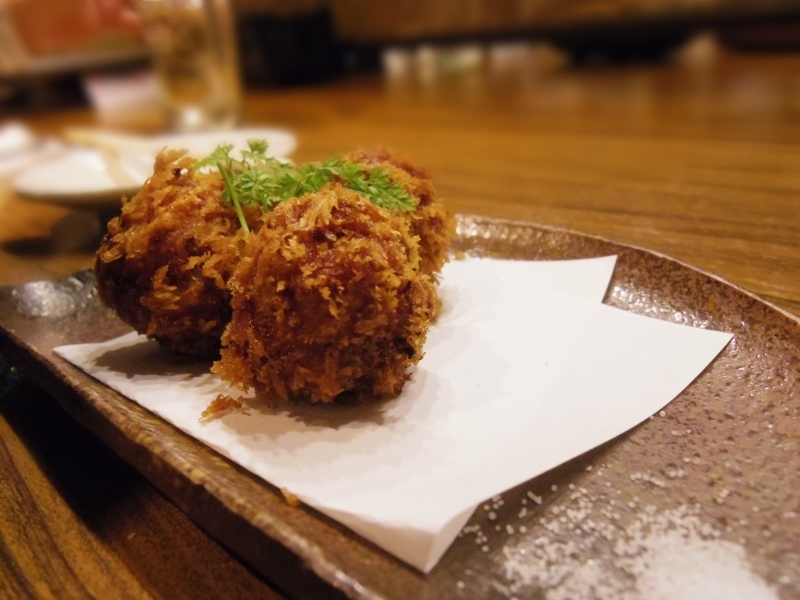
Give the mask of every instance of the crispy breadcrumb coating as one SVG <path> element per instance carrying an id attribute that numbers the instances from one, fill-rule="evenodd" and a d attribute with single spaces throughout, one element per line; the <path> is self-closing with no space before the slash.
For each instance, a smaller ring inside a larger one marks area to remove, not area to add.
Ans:
<path id="1" fill-rule="evenodd" d="M 412 234 L 419 237 L 420 243 L 421 270 L 435 278 L 447 260 L 451 239 L 455 233 L 456 223 L 454 216 L 438 198 L 433 182 L 426 172 L 412 163 L 409 159 L 387 148 L 379 147 L 354 151 L 344 155 L 342 159 L 360 164 L 370 169 L 377 167 L 383 168 L 388 172 L 390 179 L 402 185 L 415 201 L 415 210 L 404 214 L 409 222 Z"/>
<path id="2" fill-rule="evenodd" d="M 218 394 L 202 412 L 200 416 L 200 420 L 207 420 L 229 411 L 241 409 L 244 404 L 243 398 L 235 398 L 226 394 Z"/>
<path id="3" fill-rule="evenodd" d="M 230 295 L 226 286 L 237 262 L 239 250 L 244 244 L 244 236 L 234 210 L 220 201 L 224 183 L 219 174 L 199 173 L 190 168 L 195 160 L 186 157 L 183 150 L 164 150 L 156 158 L 153 174 L 134 197 L 123 203 L 121 215 L 111 220 L 94 262 L 99 295 L 104 303 L 117 311 L 123 321 L 172 350 L 193 355 L 215 357 L 218 353 L 221 335 L 230 317 Z M 258 225 L 259 212 L 247 215 L 254 226 Z"/>
<path id="4" fill-rule="evenodd" d="M 362 165 L 366 172 L 380 166 L 413 197 L 415 211 L 405 212 L 381 208 L 335 179 L 317 192 L 283 201 L 264 216 L 260 207 L 242 206 L 250 234 L 241 224 L 234 208 L 222 201 L 225 184 L 219 173 L 198 173 L 184 151 L 163 151 L 156 159 L 154 173 L 132 200 L 124 200 L 121 215 L 110 222 L 94 264 L 100 298 L 137 330 L 175 351 L 207 357 L 219 357 L 212 370 L 237 387 L 255 390 L 268 401 L 303 400 L 328 403 L 345 395 L 367 398 L 399 394 L 411 369 L 421 358 L 428 325 L 441 306 L 435 289 L 436 277 L 446 260 L 456 221 L 438 199 L 430 178 L 412 163 L 387 149 L 356 151 L 342 158 Z M 209 415 L 224 406 L 219 398 L 209 407 Z"/>
<path id="5" fill-rule="evenodd" d="M 432 279 L 421 271 L 418 244 L 404 216 L 376 206 L 359 194 L 335 183 L 317 192 L 283 202 L 266 215 L 261 230 L 249 238 L 240 261 L 228 285 L 232 294 L 233 317 L 223 337 L 221 358 L 212 369 L 224 379 L 242 388 L 254 388 L 267 400 L 303 399 L 314 402 L 330 402 L 344 392 L 371 397 L 398 394 L 409 376 L 408 368 L 420 360 L 435 297 Z"/>

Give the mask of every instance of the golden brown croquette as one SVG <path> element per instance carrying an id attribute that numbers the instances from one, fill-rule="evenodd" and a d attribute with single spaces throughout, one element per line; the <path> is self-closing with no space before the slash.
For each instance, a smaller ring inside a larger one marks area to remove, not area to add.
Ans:
<path id="1" fill-rule="evenodd" d="M 197 172 L 185 151 L 163 150 L 156 159 L 153 174 L 133 198 L 123 201 L 121 215 L 110 222 L 94 264 L 100 298 L 130 325 L 173 351 L 218 359 L 212 369 L 232 385 L 253 390 L 270 402 L 294 400 L 330 402 L 347 394 L 362 398 L 397 395 L 410 375 L 410 368 L 421 359 L 427 329 L 440 304 L 435 288 L 436 278 L 447 257 L 456 221 L 439 200 L 430 177 L 406 159 L 385 148 L 353 152 L 342 159 L 362 165 L 366 177 L 378 167 L 410 194 L 415 210 L 406 212 L 379 207 L 336 176 L 318 191 L 279 202 L 269 213 L 255 206 L 243 206 L 248 233 L 234 210 L 224 199 L 225 182 L 219 172 Z"/>
<path id="2" fill-rule="evenodd" d="M 454 216 L 438 198 L 433 181 L 425 171 L 415 165 L 406 157 L 384 147 L 378 147 L 354 151 L 343 156 L 344 160 L 361 164 L 370 169 L 378 167 L 387 171 L 389 178 L 403 186 L 415 202 L 415 210 L 404 214 L 408 220 L 412 234 L 419 237 L 421 265 L 422 271 L 436 278 L 447 260 L 451 239 L 455 233 L 456 224 Z"/>
<path id="3" fill-rule="evenodd" d="M 314 402 L 330 402 L 344 392 L 370 397 L 398 394 L 409 375 L 409 367 L 420 360 L 436 292 L 431 278 L 420 270 L 419 245 L 403 215 L 376 206 L 359 194 L 337 184 L 330 184 L 317 192 L 283 202 L 265 216 L 262 228 L 248 239 L 241 260 L 229 282 L 233 312 L 232 319 L 224 335 L 221 358 L 212 368 L 224 379 L 243 388 L 254 388 L 269 400 L 303 399 Z"/>
<path id="4" fill-rule="evenodd" d="M 95 267 L 99 296 L 105 304 L 116 310 L 121 319 L 138 331 L 155 339 L 168 348 L 186 354 L 213 357 L 218 354 L 221 335 L 230 317 L 230 295 L 227 282 L 238 260 L 239 249 L 244 245 L 244 236 L 234 210 L 220 201 L 224 183 L 219 174 L 195 172 L 190 166 L 195 162 L 178 149 L 160 152 L 156 159 L 153 174 L 138 193 L 123 203 L 120 216 L 111 220 L 96 256 Z M 260 215 L 252 212 L 248 216 L 256 226 Z"/>

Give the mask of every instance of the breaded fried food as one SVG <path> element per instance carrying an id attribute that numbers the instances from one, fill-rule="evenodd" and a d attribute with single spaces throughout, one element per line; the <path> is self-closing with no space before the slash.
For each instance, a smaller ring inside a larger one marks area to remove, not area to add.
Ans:
<path id="1" fill-rule="evenodd" d="M 117 311 L 123 321 L 172 350 L 192 355 L 211 357 L 218 356 L 221 335 L 230 318 L 230 294 L 226 286 L 237 262 L 239 250 L 244 244 L 244 236 L 234 210 L 220 201 L 224 183 L 219 173 L 200 173 L 191 168 L 194 163 L 182 150 L 164 150 L 156 157 L 153 174 L 135 196 L 123 203 L 120 216 L 111 220 L 96 256 L 95 267 L 99 296 L 106 305 Z M 247 217 L 255 224 L 259 223 L 260 211 Z"/>
<path id="2" fill-rule="evenodd" d="M 369 169 L 380 167 L 388 173 L 390 179 L 402 185 L 415 202 L 415 210 L 406 213 L 412 234 L 419 237 L 421 264 L 422 271 L 436 278 L 447 260 L 451 239 L 455 233 L 456 223 L 454 216 L 438 198 L 432 179 L 425 171 L 415 165 L 407 158 L 388 148 L 378 147 L 354 151 L 343 156 L 343 160 L 350 161 L 363 165 Z"/>
<path id="3" fill-rule="evenodd" d="M 233 316 L 224 336 L 220 360 L 212 368 L 226 381 L 243 388 L 253 388 L 269 401 L 299 399 L 315 402 L 331 402 L 346 391 L 363 398 L 398 394 L 409 376 L 408 368 L 420 360 L 435 297 L 433 279 L 421 271 L 418 244 L 403 215 L 377 206 L 361 195 L 338 183 L 332 183 L 313 193 L 283 202 L 266 215 L 261 230 L 248 239 L 240 262 L 229 282 L 232 295 Z"/>

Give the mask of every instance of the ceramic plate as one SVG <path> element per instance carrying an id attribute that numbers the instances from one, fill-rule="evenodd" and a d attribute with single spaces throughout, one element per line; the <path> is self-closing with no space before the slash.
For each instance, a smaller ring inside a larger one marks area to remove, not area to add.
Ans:
<path id="1" fill-rule="evenodd" d="M 85 148 L 70 148 L 47 161 L 24 170 L 15 178 L 13 186 L 16 193 L 25 199 L 83 209 L 105 209 L 118 206 L 122 195 L 132 196 L 152 173 L 154 156 L 162 147 L 187 148 L 192 155 L 200 157 L 212 152 L 219 143 L 232 143 L 235 149 L 246 148 L 247 139 L 267 139 L 271 156 L 288 157 L 296 149 L 296 138 L 288 131 L 269 128 L 252 128 L 231 131 L 159 136 L 139 139 L 136 151 L 116 151 Z"/>
<path id="2" fill-rule="evenodd" d="M 53 346 L 109 339 L 129 329 L 97 302 L 91 273 L 0 290 L 0 354 L 44 387 L 77 419 L 144 474 L 194 520 L 292 598 L 348 597 L 362 599 L 455 598 L 620 598 L 687 597 L 800 598 L 800 499 L 800 320 L 723 281 L 660 255 L 571 232 L 531 224 L 461 216 L 455 249 L 472 254 L 521 259 L 571 259 L 618 254 L 618 262 L 605 302 L 629 311 L 684 324 L 733 332 L 734 340 L 702 374 L 664 410 L 631 431 L 558 468 L 490 500 L 480 507 L 433 571 L 426 577 L 311 509 L 288 506 L 277 489 L 223 459 L 214 452 L 52 354 Z"/>

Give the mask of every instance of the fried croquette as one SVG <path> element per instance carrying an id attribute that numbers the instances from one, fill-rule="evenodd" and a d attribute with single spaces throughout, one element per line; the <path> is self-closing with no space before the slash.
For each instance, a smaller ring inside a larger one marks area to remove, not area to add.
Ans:
<path id="1" fill-rule="evenodd" d="M 331 402 L 346 391 L 362 398 L 398 394 L 409 376 L 409 368 L 420 360 L 435 297 L 432 278 L 421 271 L 418 242 L 404 216 L 372 204 L 369 200 L 335 182 L 314 193 L 285 201 L 265 216 L 262 228 L 248 239 L 239 263 L 229 281 L 233 316 L 223 336 L 221 359 L 211 369 L 229 382 L 244 389 L 253 388 L 268 401 L 299 399 L 315 402 Z"/>
<path id="2" fill-rule="evenodd" d="M 182 353 L 210 357 L 218 356 L 221 335 L 231 316 L 230 298 L 227 283 L 238 260 L 239 249 L 244 245 L 244 235 L 234 210 L 220 201 L 224 183 L 219 173 L 200 173 L 191 168 L 194 163 L 182 150 L 164 150 L 156 158 L 153 174 L 138 193 L 123 203 L 120 216 L 111 220 L 96 256 L 95 269 L 99 296 L 106 305 L 116 310 L 120 318 L 139 332 L 157 340 L 165 347 Z M 260 210 L 257 215 L 251 211 L 247 217 L 255 225 L 259 224 Z"/>
<path id="3" fill-rule="evenodd" d="M 410 367 L 420 361 L 427 328 L 441 305 L 435 290 L 436 278 L 446 259 L 456 220 L 439 201 L 430 178 L 409 161 L 386 149 L 353 152 L 343 159 L 360 165 L 366 174 L 378 166 L 413 199 L 414 211 L 390 210 L 348 187 L 347 177 L 335 177 L 317 191 L 281 201 L 265 215 L 261 208 L 272 203 L 256 197 L 240 202 L 219 173 L 196 172 L 197 163 L 182 151 L 163 151 L 156 159 L 154 174 L 131 200 L 124 200 L 121 215 L 111 221 L 94 263 L 99 295 L 125 322 L 174 351 L 219 359 L 212 368 L 225 380 L 243 389 L 253 388 L 267 401 L 303 400 L 328 403 L 347 394 L 361 398 L 398 395 L 409 375 Z M 231 159 L 241 170 L 228 172 L 228 180 L 250 175 L 251 163 Z"/>
<path id="4" fill-rule="evenodd" d="M 425 171 L 415 165 L 407 158 L 389 149 L 381 147 L 353 151 L 343 156 L 344 160 L 360 164 L 370 169 L 379 167 L 387 171 L 390 179 L 402 185 L 414 201 L 415 209 L 405 214 L 409 222 L 412 234 L 419 237 L 421 265 L 422 271 L 436 278 L 447 260 L 451 239 L 455 232 L 456 224 L 454 216 L 438 198 L 432 179 Z"/>

